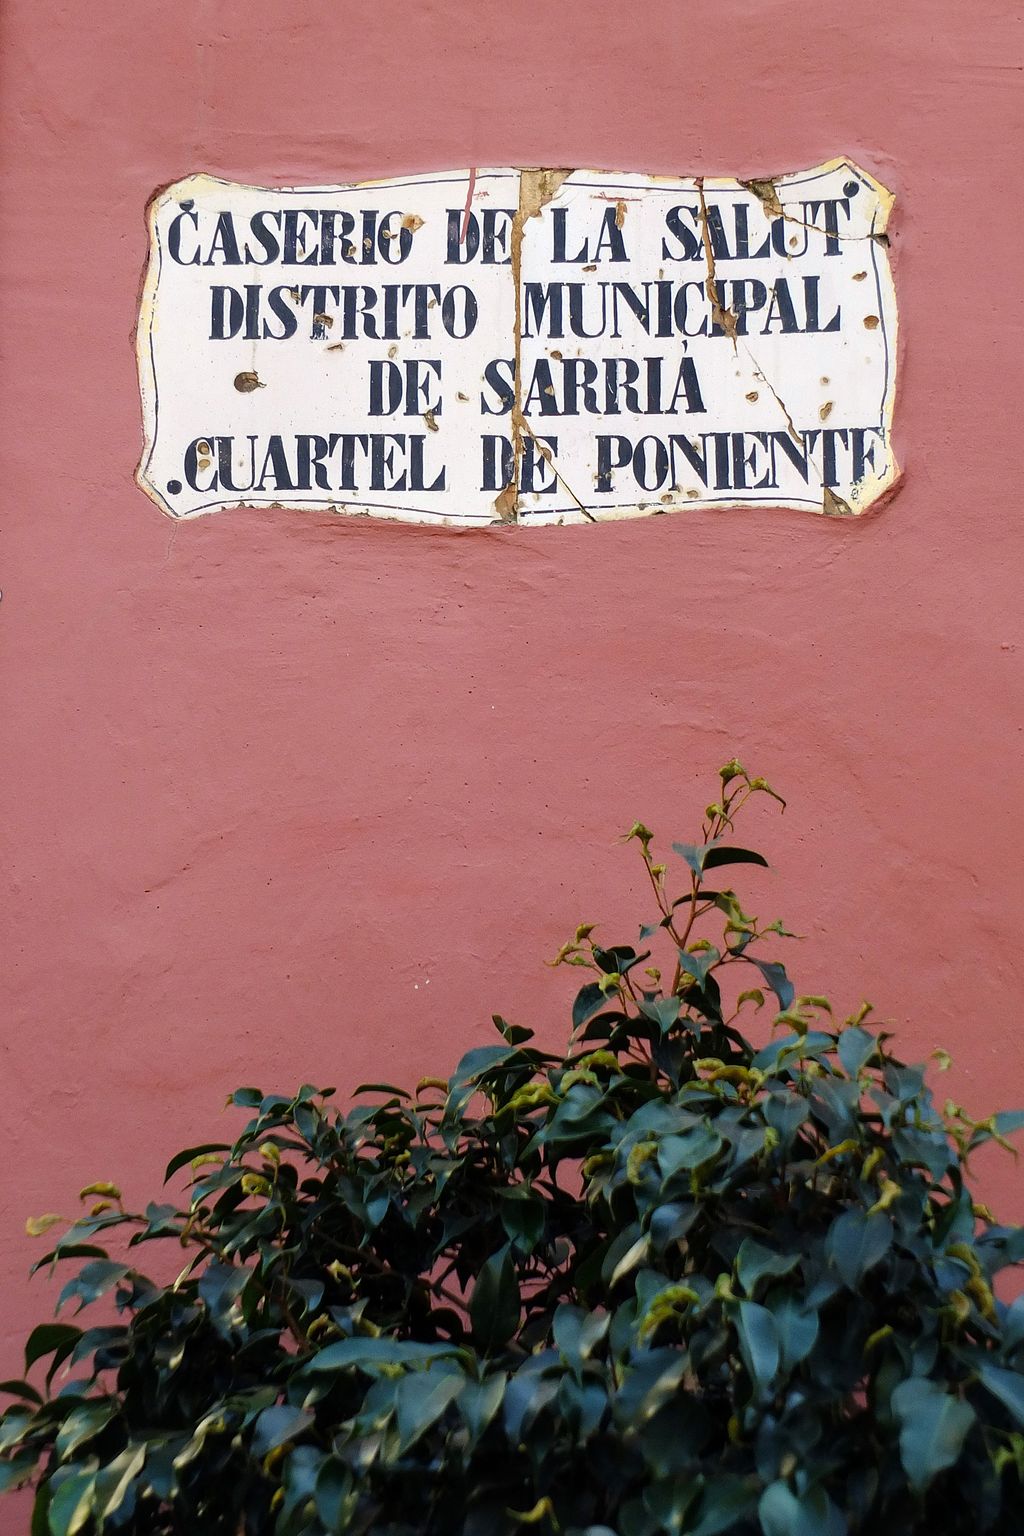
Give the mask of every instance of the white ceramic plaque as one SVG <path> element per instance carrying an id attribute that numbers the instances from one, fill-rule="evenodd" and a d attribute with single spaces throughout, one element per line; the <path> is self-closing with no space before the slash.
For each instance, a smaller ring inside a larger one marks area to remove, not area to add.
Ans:
<path id="1" fill-rule="evenodd" d="M 897 478 L 891 440 L 896 355 L 896 308 L 885 231 L 893 197 L 848 159 L 805 172 L 757 182 L 557 170 L 449 172 L 343 187 L 265 189 L 194 175 L 163 191 L 150 206 L 151 251 L 137 337 L 146 442 L 137 481 L 163 511 L 178 519 L 237 506 L 291 506 L 447 525 L 585 522 L 714 504 L 801 508 L 840 517 L 864 512 Z"/>

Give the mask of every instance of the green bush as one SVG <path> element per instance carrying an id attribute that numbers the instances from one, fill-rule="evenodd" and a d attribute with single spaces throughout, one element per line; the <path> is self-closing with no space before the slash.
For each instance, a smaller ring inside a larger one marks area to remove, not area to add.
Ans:
<path id="1" fill-rule="evenodd" d="M 968 1189 L 970 1153 L 1024 1124 L 1018 1113 L 975 1122 L 953 1104 L 937 1109 L 921 1068 L 901 1064 L 864 1009 L 837 1028 L 824 997 L 798 996 L 776 954 L 786 930 L 748 915 L 721 872 L 765 861 L 732 842 L 736 814 L 768 785 L 729 763 L 697 844 L 672 845 L 681 895 L 642 824 L 631 829 L 651 882 L 651 916 L 636 947 L 599 943 L 585 924 L 556 959 L 589 972 L 573 1006 L 570 1045 L 563 1056 L 537 1048 L 530 1030 L 495 1019 L 500 1039 L 469 1051 L 448 1081 L 358 1087 L 344 1110 L 311 1085 L 285 1096 L 243 1087 L 229 1101 L 252 1116 L 233 1146 L 192 1147 L 172 1159 L 167 1176 L 191 1167 L 188 1200 L 127 1212 L 114 1186 L 89 1186 L 90 1213 L 73 1224 L 39 1265 L 73 1264 L 57 1308 L 105 1301 L 107 1320 L 83 1332 L 65 1320 L 36 1327 L 26 1346 L 26 1371 L 44 1361 L 46 1395 L 24 1381 L 4 1384 L 17 1400 L 0 1420 L 3 1484 L 36 1483 L 33 1533 L 239 1536 L 374 1532 L 397 1536 L 509 1536 L 526 1528 L 569 1536 L 807 1536 L 1016 1533 L 1024 1529 L 1024 1297 L 1008 1307 L 992 1293 L 994 1275 L 1024 1258 L 1024 1229 L 999 1225 Z M 172 1284 L 154 1283 L 131 1263 L 135 1249 L 153 1242 L 179 1272 Z M 768 1007 L 761 1045 L 748 1042 L 737 1020 Z M 113 1256 L 95 1243 L 102 1232 L 124 1244 Z"/>

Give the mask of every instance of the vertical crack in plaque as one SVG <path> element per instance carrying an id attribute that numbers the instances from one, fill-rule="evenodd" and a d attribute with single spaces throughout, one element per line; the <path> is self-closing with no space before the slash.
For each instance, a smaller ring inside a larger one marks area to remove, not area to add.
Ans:
<path id="1" fill-rule="evenodd" d="M 720 298 L 716 274 L 715 259 L 709 232 L 708 211 L 704 191 L 704 177 L 696 177 L 695 182 L 699 200 L 701 239 L 705 254 L 707 268 L 706 291 L 711 307 L 713 320 L 732 340 L 735 350 L 737 335 L 737 316 L 723 305 Z"/>
<path id="2" fill-rule="evenodd" d="M 513 400 L 511 416 L 513 459 L 512 481 L 497 496 L 494 505 L 501 522 L 517 521 L 519 500 L 518 490 L 522 460 L 524 432 L 531 432 L 524 418 L 522 406 L 522 252 L 525 223 L 532 217 L 539 216 L 543 208 L 556 194 L 562 183 L 572 172 L 571 168 L 520 170 L 518 206 L 511 227 L 510 251 L 514 288 L 514 331 Z"/>

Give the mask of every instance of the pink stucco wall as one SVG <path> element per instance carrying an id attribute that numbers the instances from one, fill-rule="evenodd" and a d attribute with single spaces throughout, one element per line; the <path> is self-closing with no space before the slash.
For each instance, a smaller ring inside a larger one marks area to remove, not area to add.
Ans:
<path id="1" fill-rule="evenodd" d="M 293 0 L 6 0 L 2 25 L 3 543 L 3 762 L 6 917 L 1 1376 L 18 1367 L 18 1340 L 50 1303 L 43 1281 L 27 1286 L 26 1214 L 66 1209 L 86 1178 L 115 1177 L 144 1199 L 173 1148 L 223 1132 L 220 1107 L 230 1086 L 419 1076 L 488 1037 L 492 1009 L 559 1035 L 572 976 L 540 964 L 584 916 L 634 921 L 635 859 L 614 840 L 636 817 L 677 838 L 695 830 L 715 768 L 735 751 L 790 798 L 784 820 L 765 813 L 757 831 L 778 868 L 755 883 L 758 904 L 808 937 L 789 959 L 799 981 L 848 1007 L 869 995 L 918 1055 L 944 1043 L 957 1059 L 948 1090 L 976 1110 L 1024 1103 L 1021 985 L 1022 510 L 1020 489 L 1022 100 L 1019 7 L 1008 0 L 643 0 Z M 753 176 L 809 166 L 845 151 L 898 192 L 892 240 L 903 340 L 896 440 L 906 479 L 888 506 L 854 526 L 791 512 L 713 511 L 585 528 L 444 533 L 286 512 L 230 512 L 173 527 L 132 484 L 141 433 L 131 334 L 145 249 L 144 204 L 156 186 L 200 168 L 238 179 L 327 182 L 470 164 L 576 165 Z M 1015 1168 L 986 1164 L 987 1194 L 1008 1214 L 1024 1217 Z"/>

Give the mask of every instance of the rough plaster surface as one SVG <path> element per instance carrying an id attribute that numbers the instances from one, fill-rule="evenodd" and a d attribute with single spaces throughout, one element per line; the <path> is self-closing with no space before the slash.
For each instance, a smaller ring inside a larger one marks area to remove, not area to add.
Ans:
<path id="1" fill-rule="evenodd" d="M 716 767 L 735 752 L 789 797 L 785 818 L 760 812 L 755 835 L 777 866 L 747 885 L 754 906 L 808 936 L 788 957 L 799 981 L 851 1008 L 866 994 L 898 1025 L 909 1053 L 950 1048 L 949 1092 L 977 1111 L 1024 1103 L 1021 997 L 1021 556 L 1021 28 L 1011 0 L 687 3 L 395 0 L 260 0 L 94 1 L 8 0 L 2 24 L 3 556 L 6 961 L 2 1075 L 7 1116 L 0 1224 L 3 1376 L 18 1368 L 18 1340 L 51 1300 L 42 1281 L 27 1286 L 26 1214 L 71 1208 L 86 1178 L 120 1177 L 131 1197 L 150 1195 L 169 1152 L 225 1130 L 219 1107 L 231 1085 L 418 1077 L 487 1038 L 492 1009 L 561 1036 L 572 976 L 541 965 L 579 920 L 607 919 L 612 938 L 629 937 L 642 904 L 635 857 L 614 840 L 638 815 L 670 839 L 695 831 Z M 260 510 L 171 527 L 133 484 L 141 425 L 131 335 L 146 244 L 144 205 L 156 186 L 200 167 L 238 180 L 341 181 L 463 164 L 604 164 L 656 171 L 763 176 L 848 152 L 898 194 L 892 248 L 904 345 L 895 441 L 905 480 L 888 505 L 855 525 L 785 511 L 705 512 L 603 526 L 458 534 Z M 986 1162 L 986 1194 L 1005 1214 L 1024 1217 L 1014 1165 Z"/>

